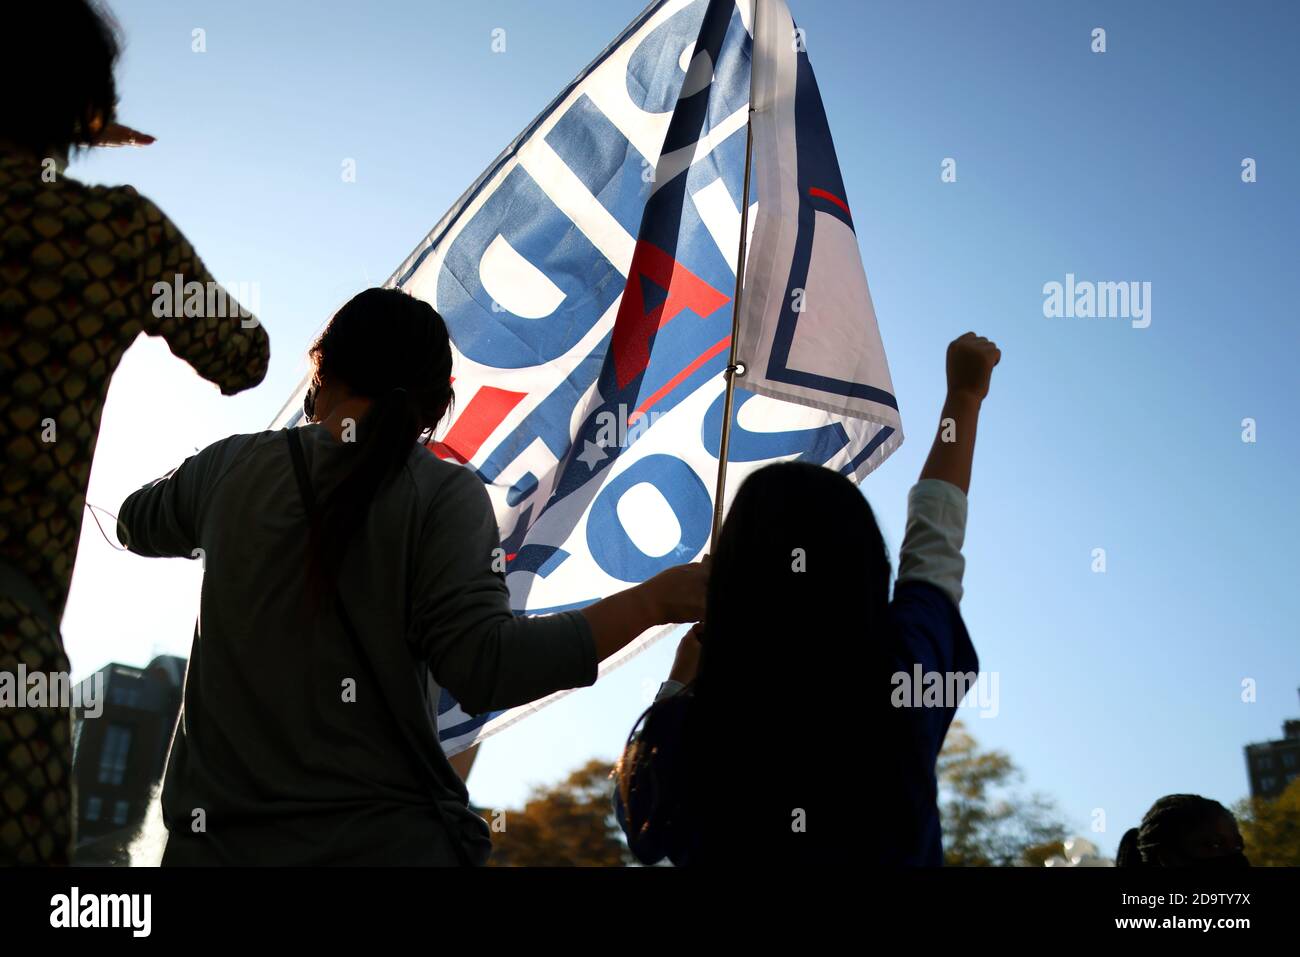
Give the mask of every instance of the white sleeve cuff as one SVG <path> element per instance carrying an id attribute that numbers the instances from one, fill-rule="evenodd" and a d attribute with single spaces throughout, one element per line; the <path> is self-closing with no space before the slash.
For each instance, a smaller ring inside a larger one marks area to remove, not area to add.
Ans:
<path id="1" fill-rule="evenodd" d="M 967 516 L 967 499 L 960 489 L 948 482 L 937 479 L 925 479 L 918 482 L 909 492 L 907 524 L 899 560 L 898 582 L 923 581 L 943 590 L 958 605 L 963 594 L 964 558 L 961 553 Z"/>

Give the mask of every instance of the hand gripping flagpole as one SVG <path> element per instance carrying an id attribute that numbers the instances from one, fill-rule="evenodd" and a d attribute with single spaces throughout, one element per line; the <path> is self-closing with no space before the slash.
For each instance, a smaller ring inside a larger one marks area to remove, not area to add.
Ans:
<path id="1" fill-rule="evenodd" d="M 753 71 L 757 56 L 757 20 L 759 0 L 754 0 L 752 8 L 752 25 L 750 95 L 746 124 L 746 146 L 735 289 L 733 300 L 733 315 L 728 364 L 725 369 L 725 394 L 712 527 L 710 541 L 710 553 L 716 549 L 723 517 L 726 477 L 736 378 L 744 375 L 745 367 L 738 360 L 738 341 L 747 249 L 750 178 L 752 159 Z"/>

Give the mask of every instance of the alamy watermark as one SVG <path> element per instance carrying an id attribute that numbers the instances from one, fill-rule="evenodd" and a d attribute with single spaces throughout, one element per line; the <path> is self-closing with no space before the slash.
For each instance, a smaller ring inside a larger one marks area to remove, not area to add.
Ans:
<path id="1" fill-rule="evenodd" d="M 1096 282 L 1076 279 L 1074 273 L 1067 273 L 1064 282 L 1050 281 L 1044 284 L 1042 291 L 1044 295 L 1043 313 L 1046 318 L 1111 318 L 1130 319 L 1133 328 L 1144 329 L 1151 324 L 1151 281 Z"/>
<path id="2" fill-rule="evenodd" d="M 604 449 L 613 448 L 626 449 L 658 420 L 662 413 L 658 411 L 645 412 L 639 409 L 630 412 L 625 404 L 620 404 L 616 410 L 604 410 L 596 415 L 597 430 L 594 442 L 584 439 L 584 451 L 576 457 L 592 471 L 609 455 Z"/>
<path id="3" fill-rule="evenodd" d="M 982 718 L 995 718 L 1000 711 L 999 698 L 1000 676 L 998 672 L 948 672 L 924 671 L 920 663 L 915 663 L 911 672 L 896 671 L 890 679 L 894 689 L 891 695 L 891 704 L 897 708 L 978 708 Z"/>
<path id="4" fill-rule="evenodd" d="M 240 318 L 242 328 L 251 328 L 259 325 L 256 314 L 260 309 L 260 284 L 256 282 L 240 282 L 224 285 L 214 282 L 185 281 L 182 274 L 176 272 L 171 283 L 163 281 L 155 282 L 151 290 L 153 294 L 152 313 L 156 318 Z"/>
<path id="5" fill-rule="evenodd" d="M 148 937 L 151 932 L 151 893 L 83 893 L 78 886 L 72 886 L 67 894 L 57 894 L 51 897 L 50 927 L 58 929 L 94 928 L 112 928 L 129 929 L 134 937 Z"/>
<path id="6" fill-rule="evenodd" d="M 15 671 L 0 671 L 0 710 L 29 708 L 36 709 L 78 709 L 85 718 L 99 718 L 103 711 L 104 674 L 100 671 L 78 684 L 73 683 L 68 672 L 28 671 L 25 664 L 20 663 Z"/>

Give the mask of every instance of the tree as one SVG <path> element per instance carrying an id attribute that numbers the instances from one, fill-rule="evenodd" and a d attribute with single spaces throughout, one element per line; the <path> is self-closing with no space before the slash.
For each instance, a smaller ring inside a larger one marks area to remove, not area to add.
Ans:
<path id="1" fill-rule="evenodd" d="M 1300 777 L 1293 779 L 1284 791 L 1274 799 L 1250 798 L 1242 800 L 1234 809 L 1244 841 L 1246 855 L 1254 866 L 1300 866 Z"/>
<path id="2" fill-rule="evenodd" d="M 1065 857 L 1065 846 L 1063 841 L 1055 840 L 1044 844 L 1030 846 L 1024 849 L 1021 854 L 1021 861 L 1025 866 L 1036 867 L 1044 867 L 1049 859 L 1057 857 Z"/>
<path id="3" fill-rule="evenodd" d="M 634 862 L 612 811 L 613 782 L 609 763 L 593 759 L 556 785 L 535 788 L 523 809 L 482 813 L 492 828 L 493 849 L 490 864 L 494 866 L 624 866 Z"/>
<path id="4" fill-rule="evenodd" d="M 981 749 L 961 721 L 954 721 L 946 738 L 937 765 L 945 858 L 947 866 L 1016 866 L 1041 857 L 1044 846 L 1061 841 L 1067 834 L 1053 802 L 1039 795 L 1022 795 L 1011 789 L 1023 776 L 1006 752 Z"/>

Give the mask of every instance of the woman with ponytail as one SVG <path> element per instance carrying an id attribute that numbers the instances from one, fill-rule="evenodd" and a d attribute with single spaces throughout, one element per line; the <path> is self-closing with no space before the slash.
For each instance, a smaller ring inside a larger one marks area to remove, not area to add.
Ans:
<path id="1" fill-rule="evenodd" d="M 599 662 L 654 625 L 699 620 L 704 605 L 705 573 L 700 565 L 677 567 L 583 610 L 535 618 L 514 617 L 503 575 L 493 569 L 501 541 L 485 487 L 472 471 L 433 456 L 422 444 L 452 405 L 451 348 L 444 321 L 429 304 L 394 290 L 370 289 L 343 306 L 311 349 L 313 370 L 304 428 L 234 436 L 200 451 L 166 478 L 131 495 L 120 509 L 121 536 L 132 551 L 145 556 L 203 557 L 205 568 L 199 621 L 185 683 L 183 706 L 164 780 L 162 810 L 170 833 L 164 864 L 482 864 L 490 851 L 488 825 L 469 808 L 467 790 L 440 747 L 435 716 L 441 688 L 447 688 L 471 715 L 510 707 L 595 681 Z"/>
<path id="2" fill-rule="evenodd" d="M 1244 845 L 1234 815 L 1218 801 L 1191 794 L 1174 794 L 1161 797 L 1145 815 L 1139 827 L 1129 829 L 1123 836 L 1117 852 L 1117 867 L 1245 867 L 1251 865 L 1244 853 Z"/>

